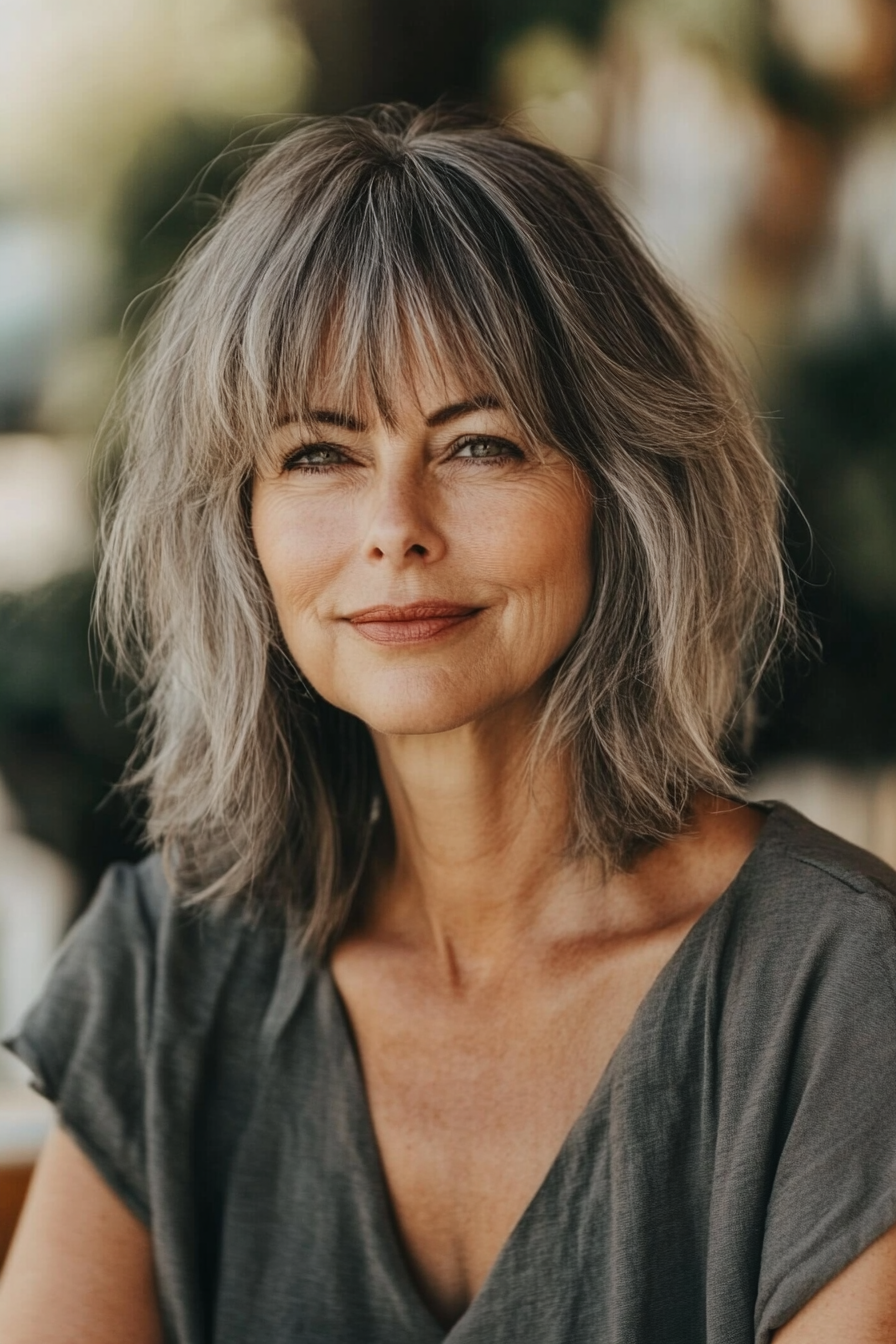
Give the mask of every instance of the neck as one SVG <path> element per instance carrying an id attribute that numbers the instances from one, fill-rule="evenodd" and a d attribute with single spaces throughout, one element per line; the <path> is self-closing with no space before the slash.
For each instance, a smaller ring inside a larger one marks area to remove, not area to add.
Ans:
<path id="1" fill-rule="evenodd" d="M 566 856 L 569 816 L 567 774 L 560 760 L 540 766 L 532 778 L 526 764 L 534 717 L 532 707 L 516 703 L 482 722 L 435 735 L 374 737 L 394 827 L 395 849 L 387 879 L 377 885 L 371 909 L 372 924 L 384 933 L 429 946 L 454 976 L 484 971 L 520 949 L 520 940 L 562 935 L 571 921 L 593 919 L 595 864 L 572 863 Z"/>

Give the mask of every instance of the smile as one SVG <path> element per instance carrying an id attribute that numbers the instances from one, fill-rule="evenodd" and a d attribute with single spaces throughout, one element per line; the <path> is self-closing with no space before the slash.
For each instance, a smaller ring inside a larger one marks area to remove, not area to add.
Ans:
<path id="1" fill-rule="evenodd" d="M 405 606 L 377 606 L 356 613 L 348 618 L 351 625 L 366 639 L 379 644 L 416 644 L 431 640 L 450 631 L 479 614 L 482 609 L 443 602 L 409 604 Z"/>

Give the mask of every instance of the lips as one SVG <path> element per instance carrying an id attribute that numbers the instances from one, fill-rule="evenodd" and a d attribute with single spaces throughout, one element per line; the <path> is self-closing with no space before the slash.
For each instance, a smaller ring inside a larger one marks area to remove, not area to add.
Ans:
<path id="1" fill-rule="evenodd" d="M 347 618 L 362 637 L 379 644 L 412 644 L 431 640 L 474 618 L 483 609 L 448 602 L 433 601 L 415 603 L 402 606 L 382 605 L 364 609 Z"/>

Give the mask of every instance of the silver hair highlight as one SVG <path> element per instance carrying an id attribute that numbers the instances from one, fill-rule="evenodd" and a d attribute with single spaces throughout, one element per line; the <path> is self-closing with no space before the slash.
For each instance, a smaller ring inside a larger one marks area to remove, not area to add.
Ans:
<path id="1" fill-rule="evenodd" d="M 245 903 L 283 916 L 310 951 L 321 956 L 351 919 L 382 787 L 369 732 L 308 688 L 285 650 L 249 527 L 249 490 L 278 421 L 307 407 L 322 368 L 344 407 L 363 415 L 365 397 L 389 417 L 395 370 L 415 360 L 448 368 L 513 408 L 534 440 L 558 446 L 576 462 L 593 493 L 595 582 L 590 615 L 551 678 L 531 754 L 561 752 L 570 765 L 572 849 L 618 868 L 683 828 L 695 789 L 738 794 L 726 748 L 748 729 L 754 690 L 791 613 L 780 549 L 779 483 L 740 379 L 586 171 L 507 128 L 405 107 L 385 107 L 364 115 L 305 120 L 252 167 L 220 219 L 184 259 L 146 331 L 109 424 L 125 445 L 102 520 L 98 615 L 109 652 L 136 683 L 145 711 L 140 750 L 128 780 L 148 798 L 148 841 L 162 850 L 172 883 L 189 900 Z"/>

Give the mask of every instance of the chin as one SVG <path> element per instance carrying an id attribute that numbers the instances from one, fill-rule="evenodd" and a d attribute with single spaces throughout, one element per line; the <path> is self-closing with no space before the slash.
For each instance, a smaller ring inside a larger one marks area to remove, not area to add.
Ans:
<path id="1" fill-rule="evenodd" d="M 369 679 L 363 687 L 345 688 L 346 693 L 333 696 L 332 702 L 361 720 L 374 733 L 387 736 L 407 736 L 445 733 L 482 718 L 505 702 L 506 696 L 500 694 L 489 696 L 481 684 L 458 685 L 443 672 L 438 675 L 408 676 Z"/>
<path id="2" fill-rule="evenodd" d="M 459 728 L 481 716 L 481 708 L 448 706 L 443 703 L 405 703 L 369 705 L 351 708 L 350 712 L 363 721 L 372 732 L 384 736 L 408 736 L 438 734 Z"/>

